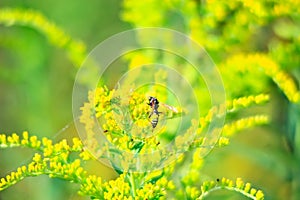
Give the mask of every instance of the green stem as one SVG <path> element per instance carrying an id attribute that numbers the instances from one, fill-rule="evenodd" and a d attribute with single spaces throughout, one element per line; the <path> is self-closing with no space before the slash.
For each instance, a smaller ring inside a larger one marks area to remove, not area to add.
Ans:
<path id="1" fill-rule="evenodd" d="M 136 188 L 135 181 L 133 173 L 129 173 L 130 182 L 132 194 L 134 198 L 136 195 Z"/>

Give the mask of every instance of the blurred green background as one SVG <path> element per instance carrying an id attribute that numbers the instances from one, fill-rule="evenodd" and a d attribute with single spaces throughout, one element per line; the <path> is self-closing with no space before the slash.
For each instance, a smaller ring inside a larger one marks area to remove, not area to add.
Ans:
<path id="1" fill-rule="evenodd" d="M 1 133 L 20 133 L 25 130 L 40 137 L 46 136 L 52 138 L 56 141 L 65 137 L 69 138 L 75 135 L 72 112 L 72 92 L 74 79 L 77 69 L 69 60 L 65 51 L 52 46 L 42 34 L 31 28 L 23 26 L 15 26 L 7 27 L 0 24 L 0 125 Z M 112 35 L 131 27 L 120 20 L 121 1 L 116 0 L 108 1 L 101 0 L 81 1 L 61 1 L 57 0 L 51 1 L 21 1 L 0 0 L 0 9 L 8 7 L 30 9 L 38 11 L 74 38 L 81 40 L 86 44 L 88 52 L 100 42 Z M 25 179 L 11 188 L 0 192 L 0 199 L 86 199 L 77 195 L 75 186 L 58 179 L 50 179 L 46 176 Z M 1 150 L 0 157 L 0 176 L 2 177 L 19 166 L 29 161 L 34 151 L 22 149 Z M 107 178 L 111 178 L 115 174 L 95 162 L 91 168 L 93 173 L 100 174 Z M 66 130 L 61 131 L 68 123 L 72 123 Z"/>
<path id="2" fill-rule="evenodd" d="M 40 137 L 45 136 L 56 139 L 74 136 L 75 132 L 72 122 L 72 90 L 74 78 L 77 70 L 67 57 L 65 51 L 52 46 L 43 35 L 31 28 L 22 26 L 15 26 L 7 27 L 0 24 L 0 132 L 9 134 L 14 132 L 21 133 L 24 129 Z M 299 106 L 291 105 L 271 80 L 267 80 L 266 91 L 270 92 L 272 97 L 271 103 L 244 112 L 264 112 L 272 115 L 272 121 L 270 125 L 251 129 L 243 132 L 234 137 L 228 147 L 216 149 L 207 157 L 203 171 L 203 179 L 215 179 L 223 177 L 234 179 L 239 176 L 264 191 L 267 199 L 296 199 L 295 190 L 300 177 L 297 173 L 299 162 L 288 139 L 288 132 L 296 132 L 299 114 Z M 82 40 L 87 45 L 87 52 L 92 49 L 103 40 L 116 33 L 133 27 L 120 19 L 122 4 L 120 0 L 60 1 L 56 0 L 48 1 L 1 0 L 0 8 L 8 7 L 33 9 L 40 12 L 74 38 Z M 49 179 L 46 175 L 32 178 L 28 178 L 0 193 L 0 199 L 88 199 L 77 195 L 77 186 L 58 179 Z M 33 151 L 22 149 L 0 150 L 0 176 L 2 177 L 22 164 L 28 162 L 32 155 Z M 255 35 L 256 41 L 250 41 L 243 47 L 246 51 L 257 50 L 266 51 L 264 42 L 274 34 L 266 25 Z M 93 173 L 100 174 L 106 179 L 113 178 L 117 174 L 95 162 L 87 166 Z M 291 70 L 296 80 L 299 73 L 297 54 L 300 50 L 291 50 L 296 61 L 286 56 L 287 63 L 294 65 Z M 247 198 L 227 192 L 219 192 L 212 195 L 207 199 L 238 199 Z M 169 27 L 173 27 L 179 30 L 184 30 L 181 19 L 176 14 L 171 13 Z M 213 59 L 222 60 L 221 56 L 212 51 Z M 70 123 L 66 130 L 60 130 Z M 295 137 L 291 140 L 296 140 L 296 145 L 299 138 Z M 238 41 L 235 45 L 239 47 Z"/>

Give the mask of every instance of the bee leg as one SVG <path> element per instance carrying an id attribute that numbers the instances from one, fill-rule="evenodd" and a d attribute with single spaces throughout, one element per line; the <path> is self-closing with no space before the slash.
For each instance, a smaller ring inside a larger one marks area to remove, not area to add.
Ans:
<path id="1" fill-rule="evenodd" d="M 148 118 L 149 118 L 153 115 L 153 111 L 149 114 Z"/>

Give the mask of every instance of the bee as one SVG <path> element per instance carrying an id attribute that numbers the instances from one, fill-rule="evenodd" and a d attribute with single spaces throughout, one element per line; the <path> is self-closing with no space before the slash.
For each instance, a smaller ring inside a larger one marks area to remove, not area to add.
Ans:
<path id="1" fill-rule="evenodd" d="M 153 130 L 156 127 L 159 121 L 159 117 L 162 112 L 159 112 L 158 109 L 160 104 L 157 98 L 150 96 L 148 100 L 150 101 L 147 103 L 152 109 L 151 113 L 150 113 L 148 118 L 150 118 L 152 117 L 151 123 Z M 161 103 L 161 105 L 162 105 L 166 108 L 173 112 L 173 113 L 178 114 L 179 112 L 175 107 L 167 105 L 168 104 Z"/>
<path id="2" fill-rule="evenodd" d="M 151 113 L 150 113 L 148 118 L 150 118 L 155 115 L 155 117 L 151 120 L 151 124 L 153 129 L 157 126 L 159 118 L 160 112 L 158 111 L 159 103 L 158 99 L 154 97 L 150 96 L 149 98 L 149 102 L 148 104 L 152 109 Z"/>

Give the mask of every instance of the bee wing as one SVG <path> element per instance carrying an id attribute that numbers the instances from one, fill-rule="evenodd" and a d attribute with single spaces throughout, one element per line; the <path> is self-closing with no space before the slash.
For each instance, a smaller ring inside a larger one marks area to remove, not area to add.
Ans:
<path id="1" fill-rule="evenodd" d="M 175 118 L 180 117 L 185 114 L 184 112 L 180 111 L 176 108 L 167 104 L 161 103 L 162 107 L 161 107 L 162 112 L 160 112 L 164 115 L 163 118 L 166 119 L 171 119 Z M 164 107 L 164 111 L 163 109 Z"/>
<path id="2" fill-rule="evenodd" d="M 178 109 L 172 106 L 162 103 L 161 105 L 162 105 L 173 112 L 177 114 L 179 113 Z"/>

